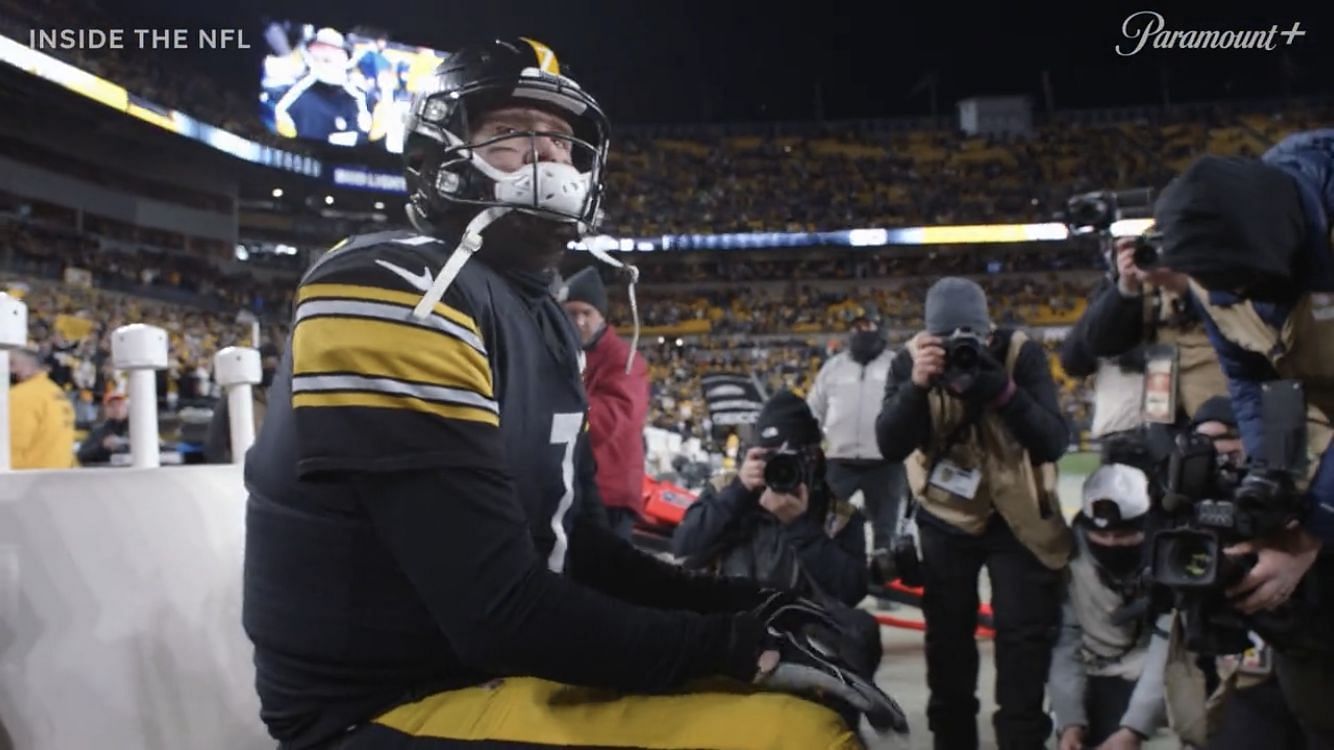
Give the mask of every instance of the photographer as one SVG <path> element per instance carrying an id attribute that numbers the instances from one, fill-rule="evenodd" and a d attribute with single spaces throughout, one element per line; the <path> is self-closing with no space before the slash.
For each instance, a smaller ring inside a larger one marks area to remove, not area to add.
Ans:
<path id="1" fill-rule="evenodd" d="M 1271 149 L 1260 159 L 1205 156 L 1193 163 L 1167 187 L 1156 207 L 1156 222 L 1163 235 L 1162 266 L 1191 276 L 1193 293 L 1229 384 L 1241 436 L 1251 459 L 1268 456 L 1261 407 L 1264 382 L 1285 379 L 1301 382 L 1307 405 L 1308 470 L 1296 484 L 1305 510 L 1298 526 L 1231 547 L 1228 554 L 1256 554 L 1259 560 L 1230 592 L 1239 610 L 1247 614 L 1280 607 L 1304 584 L 1303 597 L 1322 617 L 1334 609 L 1334 581 L 1328 553 L 1334 540 L 1334 451 L 1329 450 L 1334 403 L 1334 258 L 1330 234 L 1334 198 L 1334 129 L 1294 134 Z M 1334 652 L 1289 655 L 1280 650 L 1276 657 L 1277 674 L 1286 699 L 1307 727 L 1328 744 L 1334 740 L 1334 712 L 1328 711 L 1328 697 L 1334 688 Z M 1275 502 L 1297 499 L 1276 497 Z"/>
<path id="2" fill-rule="evenodd" d="M 927 713 L 937 748 L 977 748 L 977 651 L 975 640 L 980 568 L 988 567 L 995 620 L 998 710 L 993 719 L 1000 747 L 1042 747 L 1051 732 L 1051 721 L 1044 709 L 1044 688 L 1059 616 L 1059 572 L 1068 562 L 1072 541 L 1056 495 L 1055 464 L 1068 445 L 1068 431 L 1058 406 L 1056 389 L 1043 348 L 1020 332 L 992 327 L 983 289 L 964 278 L 944 278 L 929 288 L 925 305 L 926 331 L 917 334 L 894 360 L 877 426 L 877 442 L 886 461 L 906 460 L 911 489 L 920 506 L 916 515 L 920 538 L 929 698 Z"/>
<path id="3" fill-rule="evenodd" d="M 1284 750 L 1319 750 L 1325 746 L 1304 730 L 1285 700 L 1280 686 L 1273 672 L 1273 648 L 1253 633 L 1250 637 L 1255 647 L 1244 654 L 1218 656 L 1216 668 L 1219 684 L 1204 707 L 1194 707 L 1178 713 L 1209 715 L 1207 739 L 1200 743 L 1208 750 L 1245 750 L 1256 747 L 1266 747 Z M 1195 432 L 1210 437 L 1223 465 L 1232 471 L 1241 470 L 1245 461 L 1245 453 L 1230 400 L 1226 397 L 1218 397 L 1205 403 L 1195 415 L 1192 426 Z M 1182 691 L 1183 696 L 1202 695 L 1202 688 Z"/>
<path id="4" fill-rule="evenodd" d="M 1074 522 L 1076 551 L 1070 563 L 1063 606 L 1061 634 L 1053 654 L 1049 686 L 1062 750 L 1085 748 L 1136 749 L 1165 723 L 1164 667 L 1168 651 L 1166 629 L 1171 615 L 1161 615 L 1156 628 L 1130 611 L 1146 602 L 1140 576 L 1144 557 L 1145 523 L 1150 507 L 1147 478 L 1141 470 L 1120 463 L 1101 466 L 1084 483 L 1081 509 Z"/>
<path id="5" fill-rule="evenodd" d="M 687 568 L 712 568 L 724 575 L 754 579 L 767 586 L 798 591 L 809 597 L 813 588 L 846 605 L 854 606 L 868 594 L 868 578 L 863 515 L 848 504 L 836 500 L 825 479 L 825 459 L 820 448 L 821 431 L 807 404 L 789 391 L 780 391 L 765 403 L 755 425 L 758 443 L 745 451 L 745 459 L 736 475 L 707 485 L 673 534 L 673 554 L 686 560 Z M 766 463 L 784 447 L 800 452 L 807 476 L 795 489 L 784 491 L 766 486 Z"/>
<path id="6" fill-rule="evenodd" d="M 686 568 L 753 580 L 766 587 L 792 592 L 821 603 L 840 626 L 846 639 L 842 653 L 856 673 L 871 681 L 883 655 L 878 624 L 872 615 L 854 607 L 868 594 L 868 576 L 863 515 L 848 503 L 836 499 L 825 479 L 825 458 L 820 446 L 821 432 L 807 404 L 789 391 L 780 391 L 765 403 L 754 426 L 758 444 L 747 449 L 738 474 L 707 485 L 673 534 L 673 554 L 683 559 Z M 847 717 L 854 726 L 857 717 Z"/>
<path id="7" fill-rule="evenodd" d="M 1171 345 L 1175 351 L 1178 377 L 1176 390 L 1177 422 L 1184 423 L 1207 399 L 1226 392 L 1226 382 L 1199 317 L 1190 304 L 1188 280 L 1184 275 L 1153 266 L 1153 248 L 1142 239 L 1122 238 L 1113 245 L 1115 274 L 1097 290 L 1084 314 L 1068 334 L 1062 348 L 1061 363 L 1066 372 L 1077 375 L 1097 373 L 1093 436 L 1098 437 L 1137 426 L 1140 422 L 1146 344 Z"/>

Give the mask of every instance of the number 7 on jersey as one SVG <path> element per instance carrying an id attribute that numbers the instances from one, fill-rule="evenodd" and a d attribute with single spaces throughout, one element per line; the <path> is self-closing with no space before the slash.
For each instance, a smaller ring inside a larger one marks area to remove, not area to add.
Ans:
<path id="1" fill-rule="evenodd" d="M 563 494 L 550 522 L 555 538 L 548 561 L 549 569 L 557 573 L 563 572 L 568 544 L 568 539 L 563 523 L 564 517 L 572 506 L 574 498 L 574 456 L 576 443 L 583 425 L 584 415 L 580 413 L 558 413 L 553 415 L 551 435 L 551 443 L 563 446 L 562 470 Z"/>

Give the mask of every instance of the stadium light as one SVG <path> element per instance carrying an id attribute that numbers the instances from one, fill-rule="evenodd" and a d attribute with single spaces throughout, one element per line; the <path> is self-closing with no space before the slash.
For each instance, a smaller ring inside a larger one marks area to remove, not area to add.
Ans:
<path id="1" fill-rule="evenodd" d="M 280 188 L 274 188 L 271 193 L 273 198 L 277 199 L 283 197 L 284 191 Z"/>
<path id="2" fill-rule="evenodd" d="M 334 198 L 330 195 L 326 195 L 324 201 L 328 205 L 332 205 L 334 202 Z"/>
<path id="3" fill-rule="evenodd" d="M 855 229 L 849 231 L 847 239 L 849 245 L 854 247 L 873 246 L 882 246 L 888 244 L 888 232 L 884 229 Z"/>

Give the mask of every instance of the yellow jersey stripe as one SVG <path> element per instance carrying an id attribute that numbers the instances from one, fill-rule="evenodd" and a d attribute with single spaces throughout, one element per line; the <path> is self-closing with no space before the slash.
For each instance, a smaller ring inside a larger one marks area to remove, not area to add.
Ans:
<path id="1" fill-rule="evenodd" d="M 404 306 L 410 309 L 415 308 L 422 296 L 416 293 L 363 285 L 324 283 L 311 283 L 298 288 L 296 305 L 314 299 L 343 299 L 390 303 Z M 472 317 L 440 301 L 434 306 L 433 312 L 469 330 L 480 338 L 480 330 Z"/>
<path id="2" fill-rule="evenodd" d="M 292 397 L 293 409 L 310 408 L 355 407 L 378 408 L 418 412 L 444 418 L 476 422 L 499 427 L 499 416 L 484 409 L 462 405 L 437 403 L 412 397 L 374 392 L 357 392 L 340 391 L 326 392 L 295 393 Z"/>
<path id="3" fill-rule="evenodd" d="M 530 677 L 506 678 L 498 684 L 441 692 L 395 708 L 374 719 L 374 723 L 413 737 L 473 741 L 488 740 L 556 747 L 605 747 L 677 750 L 684 748 L 720 748 L 761 747 L 776 750 L 851 750 L 864 747 L 856 735 L 832 709 L 798 696 L 774 691 L 759 691 L 736 682 L 700 682 L 681 692 L 668 695 L 621 695 L 605 690 L 570 686 Z"/>
<path id="4" fill-rule="evenodd" d="M 488 399 L 494 398 L 491 370 L 488 360 L 473 347 L 458 339 L 420 326 L 377 319 L 318 317 L 299 321 L 293 334 L 293 376 L 329 374 L 350 374 L 373 378 L 380 377 L 432 386 L 468 390 Z"/>

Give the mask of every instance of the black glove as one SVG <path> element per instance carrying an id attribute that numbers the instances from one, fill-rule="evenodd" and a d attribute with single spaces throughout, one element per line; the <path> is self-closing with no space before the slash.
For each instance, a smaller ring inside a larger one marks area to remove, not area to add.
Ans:
<path id="1" fill-rule="evenodd" d="M 979 355 L 978 370 L 966 390 L 962 391 L 962 395 L 971 401 L 984 404 L 992 402 L 1003 393 L 1009 384 L 1010 378 L 1001 362 L 987 349 L 983 349 Z"/>
<path id="2" fill-rule="evenodd" d="M 842 714 L 863 714 L 875 730 L 905 732 L 908 728 L 906 715 L 900 706 L 871 681 L 857 674 L 842 654 L 855 647 L 834 618 L 816 603 L 780 591 L 750 613 L 764 625 L 763 650 L 777 652 L 778 658 L 775 664 L 758 675 L 754 683 L 765 688 L 803 695 L 824 703 Z"/>

